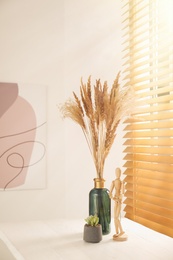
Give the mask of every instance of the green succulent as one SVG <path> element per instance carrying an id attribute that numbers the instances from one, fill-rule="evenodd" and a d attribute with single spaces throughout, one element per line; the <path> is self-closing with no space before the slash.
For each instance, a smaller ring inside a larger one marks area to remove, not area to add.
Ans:
<path id="1" fill-rule="evenodd" d="M 93 226 L 97 226 L 99 222 L 99 217 L 96 215 L 92 216 L 94 215 L 91 215 L 84 220 L 86 221 L 88 225 Z"/>

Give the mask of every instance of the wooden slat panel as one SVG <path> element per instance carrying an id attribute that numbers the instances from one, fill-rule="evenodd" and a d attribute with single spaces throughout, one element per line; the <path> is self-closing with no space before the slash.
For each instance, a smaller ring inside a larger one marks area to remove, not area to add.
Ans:
<path id="1" fill-rule="evenodd" d="M 141 186 L 150 187 L 154 189 L 161 189 L 166 190 L 164 189 L 171 191 L 172 193 L 172 200 L 173 198 L 173 183 L 169 182 L 166 181 L 168 180 L 163 181 L 155 179 L 154 180 L 150 179 L 137 177 L 136 177 L 129 176 L 125 177 L 124 181 L 128 183 L 132 183 L 133 184 L 135 180 L 135 184 L 134 185 L 136 186 L 140 185 Z"/>
<path id="2" fill-rule="evenodd" d="M 125 217 L 138 223 L 143 225 L 156 231 L 162 233 L 171 237 L 173 237 L 173 229 L 169 227 L 166 227 L 158 223 L 154 222 L 148 220 L 143 218 L 143 217 L 132 215 L 134 214 L 127 213 L 126 212 Z"/>
<path id="3" fill-rule="evenodd" d="M 155 138 L 155 139 L 151 137 L 152 138 L 140 139 L 129 139 L 124 142 L 124 145 L 128 146 L 132 145 L 130 146 L 141 146 L 143 145 L 148 146 L 173 146 L 173 138 L 163 138 L 165 137 L 159 138 Z"/>
<path id="4" fill-rule="evenodd" d="M 158 112 L 155 107 L 155 109 L 157 113 L 152 112 L 148 113 L 146 112 L 140 116 L 139 117 L 137 113 L 136 116 L 136 117 L 132 117 L 125 120 L 124 123 L 128 124 L 129 122 L 129 124 L 137 122 L 144 122 L 156 120 L 162 120 L 173 119 L 173 111 L 171 110 L 169 111 L 167 110 L 163 112 L 161 110 L 158 114 Z M 134 115 L 135 116 L 135 112 Z"/>
<path id="5" fill-rule="evenodd" d="M 150 221 L 161 224 L 162 226 L 171 228 L 172 230 L 173 228 L 173 219 L 166 217 L 165 217 L 161 215 L 152 213 L 144 209 L 141 209 L 136 207 L 136 208 L 128 206 L 126 206 L 124 210 L 126 212 L 131 214 L 135 212 L 135 216 L 138 216 Z"/>
<path id="6" fill-rule="evenodd" d="M 133 198 L 134 197 L 134 193 L 131 191 L 126 190 L 125 193 L 125 197 L 129 198 Z"/>
<path id="7" fill-rule="evenodd" d="M 150 212 L 146 211 L 142 209 L 137 209 L 136 214 L 136 215 L 149 220 L 149 221 L 153 221 L 153 222 L 161 224 L 162 226 L 169 227 L 173 229 L 173 220 L 167 217 L 168 218 L 155 214 L 154 214 Z"/>
<path id="8" fill-rule="evenodd" d="M 139 154 L 137 153 L 153 154 L 171 155 L 173 155 L 173 148 L 171 147 L 166 146 L 162 147 L 156 147 L 150 146 L 152 147 L 148 147 L 140 146 L 142 147 L 136 146 L 129 146 L 123 151 L 126 153 L 131 153 L 135 154 L 133 153 Z M 173 160 L 172 161 L 173 163 Z"/>
<path id="9" fill-rule="evenodd" d="M 126 126 L 124 130 L 126 131 L 133 130 L 142 130 L 144 131 L 145 129 L 149 129 L 149 130 L 162 128 L 166 129 L 167 127 L 168 129 L 173 128 L 173 122 L 172 120 L 168 121 L 170 120 L 162 120 L 164 121 L 155 122 L 147 123 L 149 122 L 143 123 L 136 123 L 129 125 Z"/>
<path id="10" fill-rule="evenodd" d="M 155 130 L 149 131 L 150 130 L 137 131 L 133 131 L 127 132 L 124 136 L 124 138 L 131 138 L 135 139 L 133 138 L 152 137 L 173 137 L 173 130 L 171 129 L 157 129 L 159 130 Z"/>
<path id="11" fill-rule="evenodd" d="M 163 164 L 147 162 L 139 162 L 135 161 L 131 162 L 132 161 L 127 161 L 123 166 L 123 167 L 139 169 L 150 170 L 164 172 L 172 174 L 173 172 L 173 166 L 169 164 Z"/>
<path id="12" fill-rule="evenodd" d="M 139 77 L 139 76 L 150 72 L 151 74 L 153 70 L 158 70 L 158 66 L 161 67 L 165 67 L 169 66 L 170 62 L 167 58 L 166 60 L 163 60 L 161 64 L 159 63 L 160 64 L 155 64 L 152 66 L 148 66 L 141 68 L 137 70 L 131 71 L 132 67 L 131 66 L 127 66 L 129 67 L 123 71 L 126 73 L 124 78 L 123 79 L 123 80 L 127 79 L 126 80 L 132 75 L 134 77 Z M 146 48 L 148 48 L 148 43 L 147 43 L 143 44 L 144 45 L 138 47 L 137 50 L 137 51 L 141 52 L 142 51 Z M 124 56 L 122 58 L 124 59 L 129 57 L 129 52 L 126 52 Z M 149 47 L 153 46 L 151 45 L 153 44 L 149 44 Z M 165 47 L 166 46 L 162 47 L 165 48 Z"/>
<path id="13" fill-rule="evenodd" d="M 122 159 L 130 161 L 131 160 L 140 161 L 149 162 L 147 161 L 158 163 L 165 163 L 163 164 L 167 163 L 172 164 L 173 162 L 173 156 L 171 155 L 162 155 L 164 156 L 160 155 L 161 156 L 157 155 L 149 155 L 135 154 L 135 155 L 131 153 L 132 154 L 128 154 Z M 134 152 L 137 150 L 135 149 L 132 151 Z M 148 149 L 150 149 L 149 147 Z M 140 147 L 139 148 L 140 150 Z"/>
<path id="14" fill-rule="evenodd" d="M 140 185 L 134 185 L 129 183 L 127 184 L 126 184 L 125 188 L 130 191 L 132 191 L 138 193 L 151 194 L 149 195 L 154 196 L 160 198 L 162 198 L 173 201 L 173 191 L 167 190 L 158 189 L 158 188 L 156 189 L 152 187 L 148 187 Z M 136 198 L 137 200 L 137 195 Z"/>
<path id="15" fill-rule="evenodd" d="M 143 87 L 147 85 L 148 88 L 152 88 L 157 86 L 161 87 L 165 85 L 169 85 L 170 83 L 171 81 L 172 83 L 172 78 L 173 77 L 169 76 L 165 79 L 159 80 L 160 81 L 145 82 L 137 84 L 136 82 L 136 85 L 134 80 L 131 80 L 127 81 L 125 85 L 124 86 L 134 85 L 137 89 L 138 88 L 142 86 Z M 136 66 L 136 67 L 140 67 L 140 66 L 142 67 L 146 65 L 148 65 L 148 61 L 143 61 L 139 62 Z"/>
<path id="16" fill-rule="evenodd" d="M 133 200 L 129 201 L 129 200 L 125 202 L 128 203 L 129 206 L 134 207 L 139 209 L 144 210 L 148 212 L 153 212 L 151 213 L 156 214 L 166 218 L 170 217 L 168 218 L 173 220 L 173 208 L 172 210 L 170 209 L 164 208 L 166 207 L 161 207 L 160 205 L 156 205 L 137 200 L 135 204 L 135 206 L 132 201 Z"/>
<path id="17" fill-rule="evenodd" d="M 139 72 L 138 75 L 138 76 L 142 74 L 147 72 L 151 72 L 156 69 L 162 68 L 164 66 L 168 66 L 169 63 L 170 65 L 170 61 L 167 60 L 169 59 L 164 59 L 160 60 L 159 64 L 151 66 L 148 65 L 148 60 L 141 61 L 141 63 L 140 64 L 132 63 L 130 61 L 132 60 L 129 58 L 130 54 L 127 50 L 129 48 L 130 44 L 122 51 L 125 52 L 126 50 L 126 57 L 125 55 L 126 60 L 123 64 L 123 65 L 127 65 L 129 66 L 124 66 L 124 73 L 128 74 L 130 79 L 131 74 L 134 78 L 135 77 L 137 72 Z M 143 47 L 145 48 L 147 44 L 147 47 L 150 47 L 151 45 L 150 43 L 148 46 L 147 42 L 143 42 L 142 48 Z M 136 46 L 139 50 L 140 52 L 140 48 Z M 137 86 L 140 88 L 141 85 Z M 170 39 L 170 43 L 172 42 Z M 143 87 L 145 86 L 143 85 L 142 85 Z M 140 46 L 141 48 L 141 45 Z M 129 62 L 129 65 L 128 63 Z M 146 86 L 145 87 L 146 89 Z"/>
<path id="18" fill-rule="evenodd" d="M 134 169 L 128 168 L 124 171 L 124 175 L 135 177 L 139 177 L 148 179 L 152 179 L 156 180 L 155 179 L 169 182 L 173 182 L 173 175 L 172 173 L 168 173 L 164 172 L 156 171 L 144 169 L 136 169 L 138 168 Z"/>
<path id="19" fill-rule="evenodd" d="M 139 201 L 149 203 L 152 205 L 156 205 L 162 207 L 164 212 L 164 209 L 169 209 L 173 210 L 173 201 L 164 199 L 159 197 L 151 196 L 150 194 L 146 194 L 140 193 L 137 198 Z M 130 191 L 126 191 L 125 195 L 126 199 L 124 200 L 124 204 L 132 206 L 133 205 L 137 202 L 134 201 L 134 199 L 136 195 L 135 193 Z"/>

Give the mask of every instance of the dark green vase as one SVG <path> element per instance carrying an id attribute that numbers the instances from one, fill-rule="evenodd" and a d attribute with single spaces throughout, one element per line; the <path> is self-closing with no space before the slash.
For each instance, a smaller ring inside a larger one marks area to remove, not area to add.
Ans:
<path id="1" fill-rule="evenodd" d="M 105 180 L 96 178 L 95 180 L 94 178 L 95 187 L 90 191 L 89 196 L 89 215 L 94 215 L 96 214 L 99 218 L 99 223 L 101 224 L 102 228 L 102 234 L 105 235 L 110 233 L 111 229 L 111 200 L 109 197 L 109 190 L 105 188 L 104 187 L 104 181 Z"/>

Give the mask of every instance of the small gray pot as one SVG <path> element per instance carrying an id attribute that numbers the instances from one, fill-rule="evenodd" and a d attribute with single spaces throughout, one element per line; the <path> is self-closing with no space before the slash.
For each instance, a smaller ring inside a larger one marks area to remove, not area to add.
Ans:
<path id="1" fill-rule="evenodd" d="M 90 243 L 97 243 L 101 241 L 102 239 L 102 228 L 100 224 L 99 224 L 96 226 L 91 226 L 86 224 L 84 225 L 83 240 Z"/>

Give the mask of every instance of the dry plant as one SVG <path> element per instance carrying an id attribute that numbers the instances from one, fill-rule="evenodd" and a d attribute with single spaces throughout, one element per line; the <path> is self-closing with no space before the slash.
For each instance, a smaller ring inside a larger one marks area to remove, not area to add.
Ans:
<path id="1" fill-rule="evenodd" d="M 64 118 L 69 118 L 71 119 L 80 126 L 84 134 L 92 156 L 95 166 L 97 174 L 97 178 L 103 178 L 103 173 L 104 169 L 105 161 L 109 153 L 113 143 L 116 136 L 116 132 L 118 125 L 120 121 L 123 117 L 128 115 L 132 106 L 133 93 L 129 87 L 125 87 L 121 88 L 119 82 L 119 78 L 120 74 L 119 72 L 110 90 L 108 90 L 108 86 L 106 80 L 102 86 L 102 83 L 97 79 L 93 89 L 91 89 L 91 78 L 90 76 L 86 84 L 84 84 L 81 78 L 80 99 L 73 91 L 73 99 L 70 99 L 61 106 L 60 110 Z"/>

